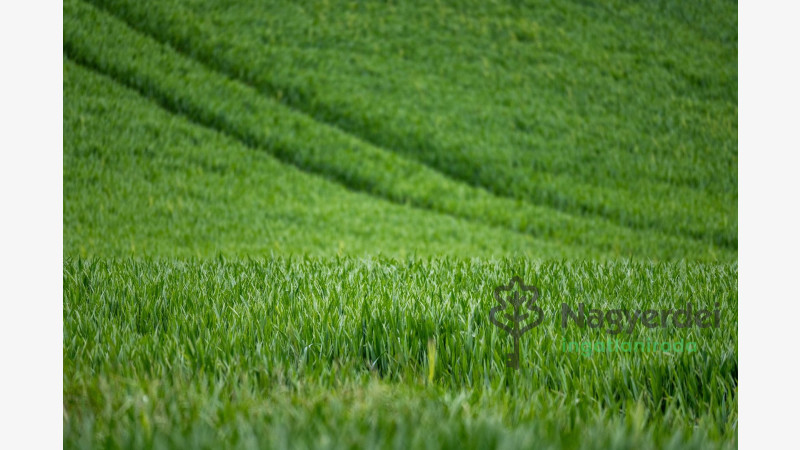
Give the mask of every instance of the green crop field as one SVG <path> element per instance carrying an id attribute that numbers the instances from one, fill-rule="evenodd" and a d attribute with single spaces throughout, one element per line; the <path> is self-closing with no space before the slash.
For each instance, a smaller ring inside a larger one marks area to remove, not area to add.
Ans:
<path id="1" fill-rule="evenodd" d="M 65 448 L 736 448 L 738 420 L 737 4 L 729 1 L 606 1 L 320 2 L 65 0 L 63 8 L 64 213 L 63 416 Z M 577 310 L 579 303 L 606 311 L 709 309 L 720 315 L 718 327 L 636 326 L 613 335 L 605 327 L 562 326 L 562 303 Z M 537 287 L 544 321 L 519 339 L 519 370 L 505 365 L 514 340 L 490 321 L 494 290 L 516 276 Z M 607 341 L 694 342 L 697 351 L 569 352 L 567 343 Z"/>

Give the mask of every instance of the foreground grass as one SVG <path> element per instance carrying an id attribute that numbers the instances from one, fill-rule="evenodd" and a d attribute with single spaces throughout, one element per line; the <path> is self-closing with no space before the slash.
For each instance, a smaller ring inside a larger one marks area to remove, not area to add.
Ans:
<path id="1" fill-rule="evenodd" d="M 215 261 L 67 260 L 64 270 L 64 447 L 130 447 L 253 448 L 257 446 L 291 447 L 482 448 L 488 447 L 667 448 L 735 447 L 737 418 L 737 272 L 736 265 L 530 262 L 526 260 L 392 259 L 321 259 L 307 258 L 241 262 Z M 722 322 L 719 329 L 636 329 L 630 339 L 693 340 L 699 344 L 697 353 L 600 354 L 589 356 L 558 351 L 563 340 L 606 339 L 607 333 L 598 329 L 560 328 L 558 313 L 562 301 L 574 305 L 581 301 L 603 308 L 677 308 L 691 302 L 696 308 L 720 306 Z M 506 283 L 513 274 L 539 287 L 546 320 L 521 340 L 521 370 L 506 370 L 503 361 L 512 341 L 488 322 L 494 286 Z"/>

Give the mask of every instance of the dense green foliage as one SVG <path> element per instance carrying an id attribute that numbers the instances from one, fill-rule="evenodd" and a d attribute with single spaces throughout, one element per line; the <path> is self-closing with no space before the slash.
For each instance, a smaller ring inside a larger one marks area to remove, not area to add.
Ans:
<path id="1" fill-rule="evenodd" d="M 681 19 L 666 17 L 652 5 L 625 4 L 595 5 L 534 3 L 528 6 L 457 2 L 458 6 L 427 2 L 407 6 L 326 2 L 312 6 L 289 2 L 266 7 L 260 2 L 241 2 L 235 7 L 220 7 L 213 1 L 164 1 L 153 4 L 132 0 L 99 3 L 137 29 L 173 46 L 179 51 L 290 106 L 385 149 L 416 159 L 456 179 L 498 194 L 575 213 L 599 215 L 628 226 L 704 238 L 729 247 L 736 247 L 736 64 L 735 9 L 709 20 L 708 11 L 679 11 Z"/>
<path id="2" fill-rule="evenodd" d="M 107 446 L 248 447 L 255 445 L 326 447 L 379 445 L 396 448 L 463 448 L 580 446 L 590 448 L 706 447 L 711 444 L 735 445 L 737 409 L 737 267 L 687 264 L 591 263 L 531 263 L 526 260 L 485 261 L 348 259 L 271 259 L 265 262 L 193 261 L 174 262 L 69 260 L 64 269 L 65 434 L 67 446 L 80 445 L 81 437 Z M 690 300 L 696 308 L 721 306 L 721 328 L 643 329 L 616 338 L 697 341 L 699 352 L 609 353 L 586 356 L 558 351 L 563 340 L 607 339 L 603 329 L 560 328 L 560 303 L 576 305 L 580 300 L 597 307 L 674 308 Z M 492 290 L 516 273 L 539 287 L 546 320 L 521 340 L 521 371 L 504 368 L 503 354 L 510 350 L 511 340 L 488 322 L 488 311 L 493 305 Z"/>
<path id="3" fill-rule="evenodd" d="M 263 152 L 253 151 L 240 142 L 171 114 L 115 83 L 68 60 L 64 62 L 65 96 L 65 206 L 65 246 L 69 253 L 113 256 L 136 255 L 167 256 L 248 255 L 264 255 L 288 252 L 308 254 L 371 253 L 410 254 L 420 252 L 427 254 L 448 253 L 473 256 L 516 253 L 532 256 L 586 255 L 592 252 L 572 250 L 502 228 L 495 228 L 382 201 L 361 193 L 353 193 L 336 184 L 281 164 Z"/>
<path id="4" fill-rule="evenodd" d="M 392 448 L 684 448 L 737 446 L 737 9 L 733 1 L 637 2 L 624 1 L 318 2 L 68 0 L 64 1 L 64 443 L 67 448 L 381 447 Z M 605 339 L 603 330 L 558 327 L 559 305 L 584 301 L 603 308 L 721 307 L 721 328 L 637 329 L 631 338 L 697 341 L 697 353 L 583 354 L 559 351 L 563 341 Z M 508 370 L 503 362 L 512 340 L 488 321 L 493 289 L 514 274 L 539 287 L 547 321 L 521 339 L 522 370 Z"/>
<path id="5" fill-rule="evenodd" d="M 253 87 L 250 81 L 228 77 L 154 39 L 135 31 L 118 19 L 91 6 L 73 1 L 65 4 L 65 56 L 102 73 L 152 99 L 168 111 L 182 115 L 195 124 L 215 130 L 251 148 L 270 152 L 282 161 L 333 180 L 350 189 L 365 192 L 387 200 L 543 238 L 562 247 L 578 246 L 598 253 L 656 258 L 693 258 L 731 259 L 735 253 L 736 216 L 735 172 L 717 167 L 707 173 L 708 167 L 726 159 L 726 146 L 714 146 L 714 153 L 693 166 L 707 175 L 707 187 L 693 186 L 685 196 L 682 186 L 674 186 L 663 192 L 651 174 L 643 175 L 639 181 L 632 180 L 636 165 L 589 189 L 579 187 L 593 177 L 567 168 L 555 168 L 542 176 L 525 173 L 520 162 L 506 161 L 503 171 L 520 166 L 513 179 L 502 182 L 510 189 L 523 189 L 524 183 L 541 178 L 548 189 L 534 189 L 539 195 L 559 185 L 553 174 L 566 171 L 582 182 L 570 181 L 560 196 L 576 188 L 602 197 L 606 208 L 631 209 L 631 217 L 646 213 L 648 220 L 660 223 L 657 227 L 639 226 L 628 220 L 617 220 L 603 213 L 591 214 L 592 208 L 566 206 L 571 200 L 554 204 L 520 192 L 492 194 L 469 180 L 460 180 L 442 168 L 378 146 L 356 134 L 347 134 L 342 124 L 321 122 L 311 115 L 286 107 L 280 100 Z M 482 170 L 488 170 L 502 147 L 492 148 L 484 158 L 468 157 Z M 609 146 L 602 158 L 617 161 L 636 161 L 618 152 L 618 146 Z M 516 152 L 542 159 L 546 154 L 518 146 Z M 447 159 L 458 153 L 444 149 L 425 153 Z M 674 203 L 681 214 L 675 221 L 663 219 Z M 487 127 L 472 127 L 472 133 L 452 132 L 453 136 L 484 134 Z M 579 161 L 584 158 L 559 151 L 559 160 Z M 75 204 L 94 201 L 75 192 Z M 617 186 L 612 193 L 600 195 L 609 183 Z M 652 208 L 644 206 L 653 195 L 657 200 Z M 732 214 L 715 215 L 724 205 Z M 722 189 L 720 178 L 734 176 Z M 585 170 L 598 170 L 596 164 L 587 162 Z M 724 233 L 711 230 L 724 225 Z M 633 194 L 644 203 L 627 198 Z M 698 232 L 680 231 L 687 226 Z M 735 141 L 735 128 L 728 137 Z M 457 100 L 452 107 L 464 108 Z M 728 195 L 725 201 L 713 198 Z M 500 178 L 502 169 L 493 172 Z M 657 164 L 669 164 L 666 158 Z M 472 96 L 459 96 L 459 101 Z M 146 17 L 158 17 L 152 12 Z"/>

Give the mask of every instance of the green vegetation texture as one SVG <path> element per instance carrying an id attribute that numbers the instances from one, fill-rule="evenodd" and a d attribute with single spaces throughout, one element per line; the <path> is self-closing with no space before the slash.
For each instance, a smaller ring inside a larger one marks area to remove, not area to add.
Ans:
<path id="1" fill-rule="evenodd" d="M 64 269 L 64 434 L 66 447 L 179 448 L 363 448 L 677 448 L 735 447 L 737 418 L 737 269 L 727 265 L 616 263 L 532 263 L 527 260 L 404 259 L 307 258 L 260 261 L 204 261 L 68 260 Z M 720 306 L 721 328 L 637 328 L 632 335 L 608 335 L 603 329 L 560 327 L 561 302 L 577 307 L 578 299 L 598 308 L 656 309 L 682 307 L 690 300 L 697 309 Z M 514 274 L 540 287 L 544 322 L 520 340 L 520 371 L 505 368 L 504 356 L 512 350 L 511 338 L 488 322 L 494 286 L 507 283 Z M 596 353 L 589 357 L 560 351 L 563 341 L 604 340 L 608 338 L 698 342 L 698 352 Z"/>
<path id="2" fill-rule="evenodd" d="M 64 0 L 64 18 L 64 445 L 68 448 L 363 448 L 700 448 L 737 446 L 737 198 L 737 4 L 729 1 L 533 1 L 320 2 Z M 559 306 L 583 301 L 604 308 L 722 307 L 721 328 L 636 330 L 634 338 L 697 340 L 698 353 L 595 354 L 590 357 L 559 352 L 562 341 L 602 339 L 606 332 L 558 327 Z M 488 321 L 493 289 L 515 275 L 539 287 L 546 320 L 520 340 L 522 368 L 516 373 L 503 365 L 513 340 Z"/>

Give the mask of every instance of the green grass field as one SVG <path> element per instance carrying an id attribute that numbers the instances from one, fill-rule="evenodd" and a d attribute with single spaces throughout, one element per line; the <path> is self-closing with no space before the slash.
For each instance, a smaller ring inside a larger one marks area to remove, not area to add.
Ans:
<path id="1" fill-rule="evenodd" d="M 416 4 L 340 2 L 84 1 L 64 1 L 64 445 L 68 448 L 444 448 L 696 448 L 737 446 L 738 329 L 737 122 L 737 5 L 732 2 L 420 2 Z M 565 353 L 562 342 L 606 339 L 603 329 L 560 328 L 560 305 L 580 302 L 607 309 L 681 309 L 686 303 L 722 311 L 720 328 L 637 328 L 626 339 L 697 341 L 698 352 Z M 516 274 L 540 289 L 545 321 L 520 339 L 520 371 L 504 366 L 513 340 L 489 322 L 493 289 Z"/>

